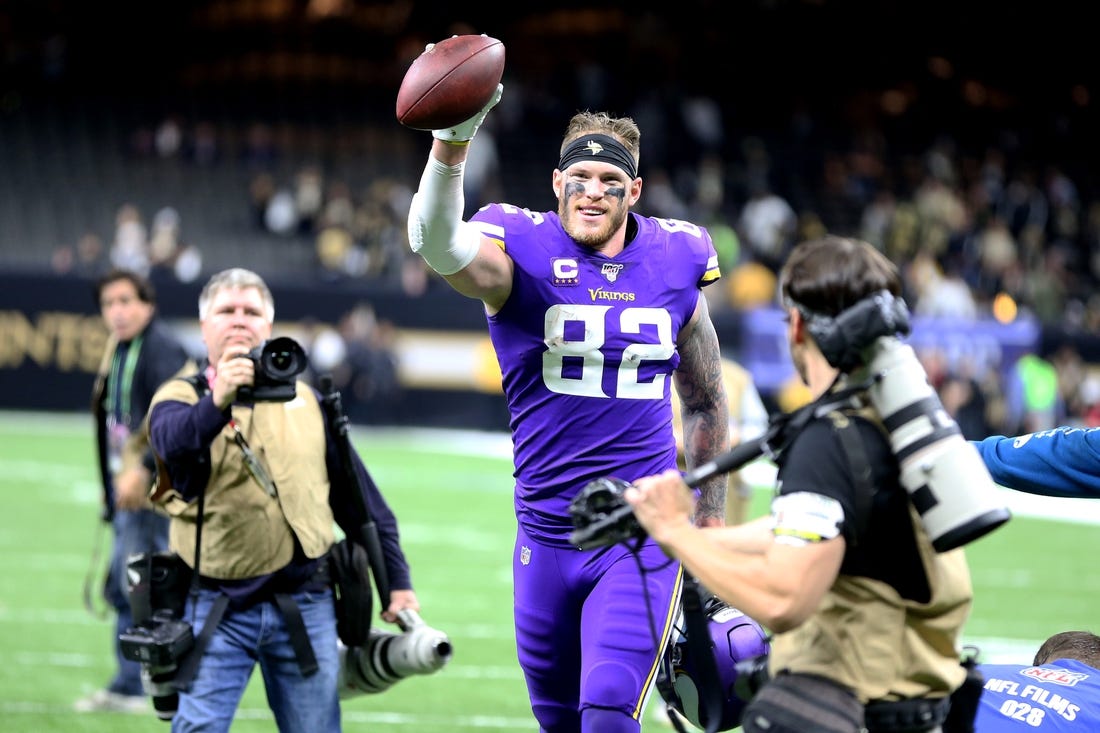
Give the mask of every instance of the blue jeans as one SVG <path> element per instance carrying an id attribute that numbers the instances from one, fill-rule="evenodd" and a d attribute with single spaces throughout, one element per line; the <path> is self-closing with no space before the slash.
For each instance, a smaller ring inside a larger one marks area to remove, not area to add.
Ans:
<path id="1" fill-rule="evenodd" d="M 334 601 L 331 589 L 323 592 L 299 592 L 292 595 L 299 608 L 320 670 L 306 678 L 302 676 L 282 613 L 273 601 L 262 602 L 243 610 L 227 609 L 202 656 L 196 676 L 189 689 L 179 693 L 179 706 L 171 725 L 172 733 L 228 731 L 257 660 L 263 677 L 268 702 L 280 733 L 339 733 L 341 728 L 337 678 L 339 664 Z M 218 593 L 202 589 L 192 617 L 192 600 L 188 599 L 185 619 L 193 624 L 195 635 L 199 633 Z"/>
<path id="2" fill-rule="evenodd" d="M 117 638 L 132 625 L 126 568 L 131 555 L 163 551 L 167 550 L 169 518 L 149 510 L 130 511 L 126 510 L 116 510 L 112 523 L 113 543 L 104 590 L 104 597 L 117 612 L 114 644 L 118 670 L 108 687 L 111 692 L 127 695 L 143 695 L 143 689 L 140 676 L 140 664 L 122 657 Z"/>

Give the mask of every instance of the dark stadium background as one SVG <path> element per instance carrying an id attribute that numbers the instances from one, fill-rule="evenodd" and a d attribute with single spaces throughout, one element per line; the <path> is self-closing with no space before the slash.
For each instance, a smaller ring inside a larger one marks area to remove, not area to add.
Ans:
<path id="1" fill-rule="evenodd" d="M 655 115 L 643 121 L 642 173 L 690 168 L 706 153 L 717 153 L 728 167 L 723 214 L 732 219 L 749 194 L 745 140 L 761 140 L 771 155 L 770 183 L 799 210 L 821 208 L 819 175 L 826 151 L 847 150 L 865 136 L 881 136 L 898 168 L 942 139 L 974 156 L 995 145 L 1029 166 L 1058 166 L 1072 177 L 1084 202 L 1098 198 L 1097 87 L 1099 71 L 1088 15 L 1080 2 L 1039 2 L 856 0 L 688 0 L 678 3 L 515 2 L 506 4 L 347 0 L 210 0 L 94 3 L 77 0 L 0 0 L 0 280 L 0 316 L 0 374 L 7 383 L 44 377 L 51 389 L 4 390 L 0 406 L 82 409 L 90 374 L 66 361 L 44 315 L 59 312 L 84 317 L 82 333 L 96 330 L 86 279 L 56 272 L 55 254 L 93 231 L 109 243 L 119 205 L 130 200 L 146 214 L 170 204 L 180 212 L 184 239 L 202 249 L 204 275 L 231 264 L 253 267 L 273 282 L 283 319 L 331 321 L 365 301 L 399 326 L 481 331 L 479 308 L 433 281 L 424 296 L 410 302 L 392 282 L 318 277 L 312 239 L 274 236 L 252 226 L 247 192 L 256 161 L 247 158 L 248 134 L 258 122 L 275 130 L 269 165 L 286 181 L 304 162 L 316 162 L 357 191 L 386 176 L 415 186 L 428 146 L 425 133 L 402 129 L 393 119 L 394 98 L 403 72 L 426 43 L 455 33 L 484 32 L 506 41 L 505 100 L 492 117 L 501 158 L 498 189 L 504 200 L 536 208 L 552 207 L 548 183 L 564 123 L 575 110 L 589 106 L 628 115 L 644 100 Z M 189 127 L 209 121 L 222 135 L 217 164 L 204 166 L 135 155 L 135 140 L 171 117 Z M 464 407 L 465 390 L 429 392 L 410 409 L 442 408 L 464 414 L 459 422 L 494 422 L 501 416 L 496 394 Z M 713 100 L 721 114 L 722 139 L 703 145 L 685 129 L 680 105 L 694 97 Z M 191 318 L 198 280 L 192 284 L 165 283 L 165 315 Z M 739 357 L 741 323 L 719 318 L 726 347 Z M 1071 334 L 1088 361 L 1100 361 L 1091 331 Z M 1079 267 L 1078 299 L 1084 301 L 1095 288 L 1087 267 Z M 1047 323 L 1034 348 L 1061 337 L 1062 324 Z M 34 342 L 55 339 L 54 353 Z M 41 300 L 15 300 L 28 290 Z"/>

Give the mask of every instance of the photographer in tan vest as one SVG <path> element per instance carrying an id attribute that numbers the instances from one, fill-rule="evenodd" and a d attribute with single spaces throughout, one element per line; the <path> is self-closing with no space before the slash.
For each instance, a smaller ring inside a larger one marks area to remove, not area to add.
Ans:
<path id="1" fill-rule="evenodd" d="M 193 378 L 171 380 L 157 391 L 149 411 L 149 431 L 160 473 L 154 500 L 171 516 L 170 547 L 192 571 L 198 564 L 198 593 L 188 595 L 184 617 L 204 640 L 194 677 L 178 689 L 178 709 L 174 711 L 173 730 L 228 731 L 254 668 L 259 665 L 277 727 L 283 733 L 340 733 L 339 678 L 341 671 L 336 612 L 327 556 L 335 541 L 334 521 L 349 535 L 364 521 L 355 492 L 359 492 L 376 527 L 390 593 L 382 600 L 381 617 L 393 624 L 402 612 L 420 610 L 393 513 L 353 449 L 348 457 L 357 480 L 352 480 L 342 458 L 335 427 L 326 419 L 322 395 L 297 376 L 273 378 L 263 346 L 271 342 L 275 304 L 266 283 L 252 271 L 234 268 L 213 275 L 199 297 L 199 319 L 208 357 Z M 272 357 L 278 368 L 306 357 L 289 349 Z M 162 718 L 172 717 L 173 710 L 156 707 Z"/>

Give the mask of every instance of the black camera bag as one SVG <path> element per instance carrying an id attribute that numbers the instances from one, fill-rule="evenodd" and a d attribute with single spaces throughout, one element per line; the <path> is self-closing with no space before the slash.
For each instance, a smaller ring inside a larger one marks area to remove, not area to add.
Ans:
<path id="1" fill-rule="evenodd" d="M 335 608 L 338 637 L 348 647 L 363 647 L 369 636 L 372 617 L 372 589 L 370 569 L 366 550 L 359 544 L 345 538 L 333 545 L 329 554 L 330 576 L 335 598 Z"/>

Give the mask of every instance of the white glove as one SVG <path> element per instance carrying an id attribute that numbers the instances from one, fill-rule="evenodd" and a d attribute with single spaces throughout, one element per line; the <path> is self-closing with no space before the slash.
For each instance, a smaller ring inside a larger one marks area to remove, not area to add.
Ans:
<path id="1" fill-rule="evenodd" d="M 452 127 L 438 130 L 433 130 L 432 133 L 435 138 L 453 144 L 461 144 L 469 142 L 474 136 L 490 110 L 500 101 L 503 90 L 503 83 L 498 83 L 495 92 L 487 104 L 477 113 L 467 120 Z"/>

